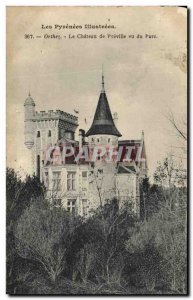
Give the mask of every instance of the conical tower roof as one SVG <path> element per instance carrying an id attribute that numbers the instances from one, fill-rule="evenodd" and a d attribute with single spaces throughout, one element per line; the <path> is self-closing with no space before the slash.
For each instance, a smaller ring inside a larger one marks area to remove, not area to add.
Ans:
<path id="1" fill-rule="evenodd" d="M 35 106 L 35 103 L 32 97 L 31 98 L 30 90 L 28 96 L 25 101 L 24 106 L 28 105 L 31 106 Z"/>
<path id="2" fill-rule="evenodd" d="M 112 135 L 120 137 L 121 135 L 119 131 L 117 129 L 114 123 L 109 105 L 105 91 L 104 86 L 104 77 L 102 74 L 102 88 L 99 99 L 94 117 L 93 123 L 92 123 L 91 127 L 86 134 L 87 137 L 91 135 L 105 134 Z"/>

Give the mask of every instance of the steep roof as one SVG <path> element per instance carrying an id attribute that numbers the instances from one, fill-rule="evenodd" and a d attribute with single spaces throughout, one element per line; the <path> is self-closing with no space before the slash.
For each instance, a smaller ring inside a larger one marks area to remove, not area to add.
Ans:
<path id="1" fill-rule="evenodd" d="M 30 91 L 29 94 L 25 101 L 24 106 L 28 105 L 33 106 L 35 106 L 35 103 L 33 99 L 30 94 Z"/>
<path id="2" fill-rule="evenodd" d="M 91 127 L 86 134 L 86 136 L 101 134 L 115 135 L 116 136 L 120 137 L 121 135 L 119 131 L 117 129 L 114 123 L 109 105 L 106 94 L 104 88 L 104 78 L 102 75 L 102 88 L 99 99 L 94 117 L 93 123 L 92 123 Z"/>
<path id="3" fill-rule="evenodd" d="M 131 140 L 122 140 L 118 141 L 118 147 L 122 146 L 123 147 L 123 151 L 122 156 L 120 160 L 122 161 L 123 157 L 124 158 L 127 147 L 133 147 L 133 148 L 131 152 L 131 160 L 136 162 L 137 166 L 140 162 L 137 160 L 140 158 L 145 160 L 147 166 L 147 160 L 145 148 L 144 137 L 144 133 L 142 130 L 142 135 L 141 139 Z M 140 154 L 140 157 L 137 156 Z M 140 149 L 138 148 L 143 147 Z M 139 154 L 138 152 L 139 150 Z"/>

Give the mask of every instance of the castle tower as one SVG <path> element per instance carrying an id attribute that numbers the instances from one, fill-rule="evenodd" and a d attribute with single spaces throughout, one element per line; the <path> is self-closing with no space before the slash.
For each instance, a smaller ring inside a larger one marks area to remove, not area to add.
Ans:
<path id="1" fill-rule="evenodd" d="M 106 94 L 104 86 L 104 76 L 102 72 L 102 87 L 98 103 L 94 117 L 93 123 L 92 123 L 91 127 L 86 134 L 86 135 L 89 139 L 89 145 L 91 146 L 98 145 L 102 145 L 117 146 L 118 144 L 118 137 L 122 137 L 120 133 L 117 129 L 114 122 L 109 105 Z"/>
<path id="2" fill-rule="evenodd" d="M 104 76 L 102 73 L 102 87 L 93 121 L 92 125 L 86 134 L 89 140 L 89 146 L 92 152 L 95 146 L 99 146 L 105 147 L 106 151 L 110 148 L 118 148 L 118 138 L 122 136 L 115 125 L 111 112 L 107 98 L 104 86 Z M 102 201 L 103 204 L 110 199 L 113 199 L 116 195 L 116 183 L 115 179 L 116 169 L 116 163 L 112 161 L 107 162 L 102 159 L 97 159 L 94 163 L 94 172 L 97 175 L 93 178 L 98 178 L 102 181 L 101 189 L 100 194 L 101 192 L 100 202 Z M 94 204 L 95 203 L 99 202 L 96 189 L 96 184 L 92 186 L 93 194 L 97 195 L 93 200 Z M 101 180 L 99 177 L 98 172 L 100 172 Z"/>
<path id="3" fill-rule="evenodd" d="M 34 134 L 33 119 L 35 112 L 35 103 L 30 94 L 30 91 L 29 94 L 26 100 L 25 99 L 24 108 L 24 123 L 25 121 L 24 130 L 25 140 L 25 144 L 28 149 L 30 149 L 33 147 L 34 143 Z"/>
<path id="4" fill-rule="evenodd" d="M 29 158 L 29 165 L 30 173 L 34 174 L 42 180 L 42 169 L 45 162 L 48 149 L 55 146 L 59 140 L 63 138 L 68 141 L 70 140 L 74 140 L 75 131 L 78 126 L 78 118 L 68 113 L 58 110 L 54 111 L 50 109 L 48 112 L 44 111 L 39 112 L 35 111 L 35 103 L 30 94 L 30 92 L 24 104 L 24 116 L 25 128 L 24 132 L 25 136 L 25 141 L 24 143 L 29 151 L 28 150 Z"/>

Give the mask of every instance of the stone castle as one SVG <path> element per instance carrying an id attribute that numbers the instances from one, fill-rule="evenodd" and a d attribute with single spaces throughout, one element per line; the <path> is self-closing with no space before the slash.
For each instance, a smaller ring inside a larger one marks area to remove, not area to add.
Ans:
<path id="1" fill-rule="evenodd" d="M 25 101 L 24 105 L 25 117 L 25 145 L 30 153 L 31 167 L 31 171 L 43 181 L 46 187 L 48 200 L 55 206 L 61 206 L 71 213 L 76 213 L 84 217 L 89 216 L 94 210 L 116 197 L 120 206 L 126 202 L 130 202 L 133 211 L 139 216 L 142 196 L 140 192 L 141 181 L 147 176 L 147 165 L 143 131 L 140 139 L 134 140 L 121 140 L 121 134 L 116 127 L 117 121 L 117 114 L 115 113 L 113 119 L 104 86 L 104 77 L 102 74 L 102 87 L 93 121 L 89 130 L 85 134 L 85 130 L 79 128 L 79 140 L 75 140 L 75 133 L 78 127 L 78 117 L 59 110 L 53 111 L 54 110 L 35 112 L 35 103 L 30 94 Z M 88 149 L 89 154 L 94 152 L 97 146 L 97 149 L 103 148 L 110 152 L 110 149 L 114 149 L 111 158 L 116 156 L 116 152 L 120 154 L 120 158 L 118 161 L 113 159 L 107 160 L 98 152 L 94 161 L 83 159 L 84 155 L 80 156 L 79 160 L 74 159 L 75 153 L 78 149 Z M 125 149 L 129 149 L 129 159 L 123 159 Z M 71 157 L 69 154 L 71 147 L 74 149 Z"/>

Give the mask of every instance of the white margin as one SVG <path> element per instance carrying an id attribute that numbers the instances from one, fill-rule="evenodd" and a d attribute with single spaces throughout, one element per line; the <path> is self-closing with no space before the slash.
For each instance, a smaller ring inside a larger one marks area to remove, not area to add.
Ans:
<path id="1" fill-rule="evenodd" d="M 2 153 L 0 155 L 0 204 L 0 277 L 0 293 L 1 299 L 5 299 L 9 296 L 5 294 L 5 288 L 6 280 L 5 276 L 6 272 L 5 267 L 5 220 L 6 222 L 5 215 L 6 208 L 5 201 L 5 188 L 6 148 L 6 72 L 6 6 L 161 6 L 187 6 L 192 11 L 193 4 L 193 0 L 164 0 L 160 1 L 156 0 L 151 1 L 141 0 L 70 0 L 72 1 L 64 0 L 48 0 L 44 1 L 40 0 L 27 0 L 23 1 L 13 0 L 1 0 L 0 3 L 0 133 L 1 149 Z M 189 254 L 190 258 L 189 263 L 191 264 L 190 269 L 190 275 L 191 275 L 192 265 L 191 253 L 192 245 L 191 241 L 193 229 L 192 222 L 189 229 L 190 233 L 189 250 Z M 189 85 L 190 83 L 189 92 L 190 97 L 192 94 L 192 81 L 190 77 Z M 193 285 L 193 276 L 190 277 L 190 290 Z M 190 40 L 192 40 L 192 24 L 190 24 Z M 190 149 L 193 150 L 193 142 L 191 138 Z M 143 298 L 134 296 L 136 297 L 129 296 L 130 299 Z M 191 57 L 192 52 L 191 43 L 189 56 Z M 193 127 L 191 123 L 190 134 L 193 130 Z M 191 179 L 190 186 L 191 189 L 193 181 Z M 191 163 L 190 174 L 192 173 L 192 165 Z M 192 70 L 192 65 L 190 65 L 190 74 Z M 169 299 L 172 297 L 165 297 L 165 299 Z M 44 299 L 48 299 L 51 297 L 44 297 Z M 16 298 L 28 298 L 26 297 L 18 297 Z M 120 296 L 111 298 L 121 298 Z M 190 210 L 189 217 L 192 215 Z M 190 116 L 192 119 L 192 111 Z M 35 295 L 34 297 L 29 297 L 36 299 Z M 106 297 L 101 297 L 99 298 L 103 299 Z M 151 297 L 151 299 L 156 298 L 156 297 Z M 69 298 L 66 295 L 65 298 Z M 76 298 L 71 296 L 70 298 Z M 189 108 L 191 108 L 190 104 Z"/>

